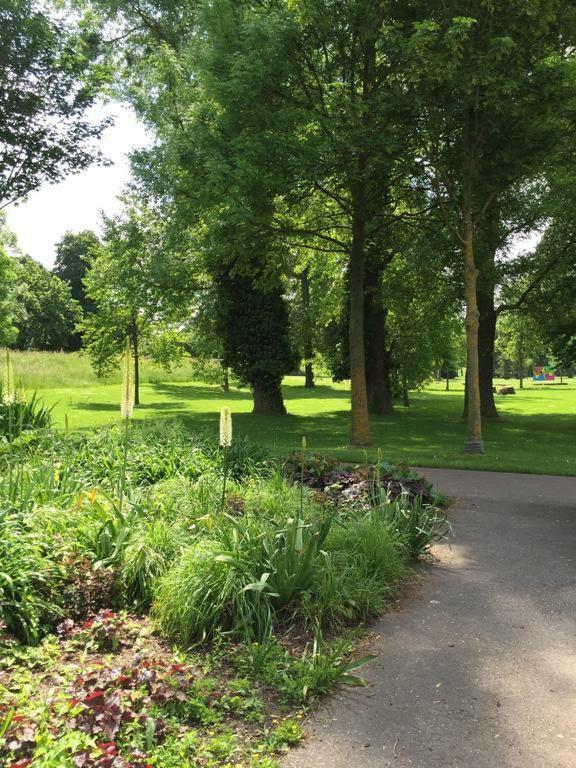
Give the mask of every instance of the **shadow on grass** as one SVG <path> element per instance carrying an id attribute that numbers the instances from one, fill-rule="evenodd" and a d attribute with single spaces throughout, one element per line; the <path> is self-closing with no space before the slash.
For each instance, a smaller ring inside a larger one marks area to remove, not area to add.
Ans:
<path id="1" fill-rule="evenodd" d="M 437 466 L 567 474 L 576 475 L 576 419 L 569 413 L 527 414 L 503 410 L 500 419 L 484 422 L 486 455 L 471 458 L 463 453 L 466 425 L 462 417 L 463 394 L 457 391 L 445 393 L 425 392 L 414 393 L 411 408 L 397 407 L 392 415 L 374 415 L 371 420 L 373 443 L 368 450 L 348 446 L 349 418 L 348 392 L 318 385 L 313 391 L 291 384 L 283 389 L 289 414 L 285 415 L 255 415 L 251 413 L 251 393 L 247 390 L 232 390 L 226 393 L 215 386 L 186 383 L 156 383 L 143 386 L 143 404 L 136 409 L 136 418 L 166 418 L 177 416 L 191 429 L 206 429 L 217 433 L 221 405 L 230 404 L 234 413 L 234 423 L 237 434 L 244 434 L 279 454 L 299 449 L 302 435 L 306 435 L 310 450 L 328 453 L 352 461 L 373 460 L 378 447 L 386 459 L 425 466 Z M 77 412 L 119 414 L 119 405 L 115 402 L 78 402 L 71 405 Z"/>

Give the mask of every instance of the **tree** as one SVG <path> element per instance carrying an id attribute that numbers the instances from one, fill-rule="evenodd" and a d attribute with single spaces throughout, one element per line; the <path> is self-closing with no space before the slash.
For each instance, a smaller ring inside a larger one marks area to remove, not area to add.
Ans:
<path id="1" fill-rule="evenodd" d="M 94 251 L 94 258 L 84 280 L 86 295 L 95 307 L 95 311 L 85 316 L 81 326 L 85 345 L 97 374 L 102 375 L 119 366 L 128 338 L 130 342 L 134 363 L 135 404 L 140 405 L 139 367 L 143 346 L 155 354 L 166 367 L 184 351 L 184 336 L 178 333 L 178 325 L 174 318 L 180 306 L 179 301 L 187 294 L 188 282 L 181 268 L 180 254 L 171 253 L 166 239 L 162 215 L 143 204 L 127 198 L 124 212 L 114 218 L 104 218 L 104 238 Z"/>
<path id="2" fill-rule="evenodd" d="M 412 41 L 415 63 L 412 76 L 419 105 L 423 156 L 423 171 L 447 223 L 461 246 L 466 309 L 467 351 L 468 435 L 464 450 L 471 453 L 483 452 L 478 343 L 479 321 L 478 292 L 479 267 L 477 235 L 500 194 L 532 171 L 535 154 L 540 155 L 540 140 L 548 133 L 550 110 L 541 106 L 543 92 L 553 79 L 571 31 L 565 21 L 564 7 L 555 0 L 539 0 L 536 11 L 532 1 L 495 5 L 477 0 L 468 5 L 466 17 L 461 16 L 461 3 L 453 2 L 432 6 L 428 19 L 418 22 Z"/>
<path id="3" fill-rule="evenodd" d="M 19 256 L 15 290 L 17 310 L 14 318 L 17 334 L 12 346 L 17 349 L 28 350 L 69 350 L 73 344 L 75 327 L 81 318 L 81 308 L 72 297 L 69 286 L 58 277 L 28 256 Z"/>
<path id="4" fill-rule="evenodd" d="M 537 336 L 564 370 L 572 368 L 576 365 L 576 262 L 575 254 L 576 240 L 576 230 L 569 196 L 566 197 L 566 209 L 557 212 L 557 217 L 549 226 L 536 250 L 535 255 L 537 282 L 534 277 L 527 277 L 523 284 L 508 286 L 503 298 L 505 305 L 514 308 L 519 306 L 529 325 L 537 328 Z M 549 269 L 545 274 L 541 266 L 554 264 L 559 260 L 562 264 L 562 270 Z"/>
<path id="5" fill-rule="evenodd" d="M 92 256 L 96 251 L 101 242 L 92 230 L 85 230 L 77 233 L 67 232 L 56 245 L 56 258 L 53 272 L 59 277 L 70 285 L 72 296 L 81 306 L 85 314 L 94 311 L 94 306 L 86 296 L 86 289 L 83 281 L 90 266 Z"/>
<path id="6" fill-rule="evenodd" d="M 523 389 L 529 361 L 534 360 L 545 352 L 545 348 L 539 332 L 538 324 L 532 316 L 525 311 L 515 311 L 517 312 L 501 314 L 498 320 L 496 349 L 500 358 L 511 362 L 516 376 L 519 381 L 519 387 Z"/>
<path id="7" fill-rule="evenodd" d="M 108 70 L 99 60 L 99 37 L 92 28 L 89 15 L 74 27 L 46 9 L 46 5 L 34 0 L 5 0 L 0 7 L 0 150 L 0 208 L 22 198 L 45 182 L 56 182 L 69 173 L 87 167 L 97 155 L 91 142 L 100 135 L 106 123 L 95 124 L 86 117 L 87 109 L 94 104 L 109 76 Z"/>
<path id="8" fill-rule="evenodd" d="M 216 296 L 217 328 L 223 341 L 223 363 L 225 367 L 230 367 L 241 383 L 250 385 L 254 402 L 253 413 L 286 413 L 281 391 L 281 383 L 284 375 L 295 368 L 298 360 L 290 345 L 287 307 L 283 299 L 283 288 L 280 280 L 262 290 L 250 276 L 233 276 L 225 269 L 215 278 Z"/>
<path id="9" fill-rule="evenodd" d="M 94 304 L 86 295 L 84 279 L 90 266 L 92 255 L 99 246 L 99 240 L 95 233 L 89 230 L 77 233 L 67 232 L 56 246 L 56 260 L 52 272 L 70 286 L 72 296 L 78 302 L 84 315 L 94 311 Z M 71 345 L 75 349 L 80 349 L 82 341 L 81 334 L 77 332 Z"/>
<path id="10" fill-rule="evenodd" d="M 366 252 L 378 249 L 378 239 L 398 207 L 390 192 L 394 181 L 402 177 L 399 167 L 409 157 L 404 119 L 410 105 L 395 56 L 404 39 L 396 17 L 388 18 L 395 5 L 384 2 L 346 2 L 335 7 L 323 0 L 265 5 L 219 0 L 188 16 L 162 4 L 135 11 L 129 3 L 120 3 L 128 22 L 144 25 L 131 39 L 148 66 L 140 64 L 128 90 L 140 110 L 156 125 L 176 182 L 170 194 L 186 212 L 181 221 L 201 218 L 203 231 L 210 229 L 228 255 L 220 261 L 238 274 L 254 272 L 265 283 L 269 274 L 288 271 L 281 247 L 311 250 L 314 255 L 339 254 L 348 262 L 350 302 L 348 341 L 352 396 L 351 442 L 361 444 L 370 442 L 366 377 L 364 311 Z"/>

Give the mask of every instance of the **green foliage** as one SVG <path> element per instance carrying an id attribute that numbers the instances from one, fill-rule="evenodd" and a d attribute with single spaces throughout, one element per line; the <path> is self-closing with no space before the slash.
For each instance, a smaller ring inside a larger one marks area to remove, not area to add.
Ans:
<path id="1" fill-rule="evenodd" d="M 452 533 L 452 527 L 445 512 L 429 504 L 424 504 L 419 497 L 409 502 L 407 496 L 403 495 L 393 502 L 380 506 L 381 513 L 388 519 L 395 530 L 405 543 L 412 558 L 416 558 L 427 553 L 433 545 L 440 543 L 448 539 Z"/>
<path id="2" fill-rule="evenodd" d="M 58 579 L 60 574 L 53 561 L 47 556 L 48 542 L 42 533 L 31 530 L 24 515 L 11 510 L 3 498 L 0 510 L 0 620 L 4 629 L 30 644 L 35 644 L 38 640 L 45 622 L 54 618 L 58 613 L 57 606 L 49 600 L 51 584 Z"/>
<path id="3" fill-rule="evenodd" d="M 14 285 L 16 281 L 17 271 L 17 261 L 10 255 L 8 247 L 13 243 L 13 237 L 6 227 L 4 214 L 0 213 L 0 345 L 4 346 L 12 342 L 16 333 L 16 329 L 13 324 L 13 318 L 16 310 Z"/>
<path id="4" fill-rule="evenodd" d="M 178 258 L 170 253 L 161 216 L 144 202 L 127 199 L 124 212 L 114 218 L 105 218 L 103 242 L 93 247 L 91 265 L 84 279 L 85 293 L 96 309 L 85 317 L 81 327 L 86 348 L 98 375 L 105 375 L 117 369 L 124 351 L 126 338 L 130 338 L 136 365 L 140 354 L 146 351 L 157 356 L 159 362 L 168 367 L 183 356 L 184 350 L 184 336 L 179 333 L 173 315 L 175 307 L 183 308 L 176 299 L 184 297 L 189 283 L 179 266 Z"/>
<path id="5" fill-rule="evenodd" d="M 92 311 L 93 307 L 87 299 L 84 283 L 84 278 L 90 266 L 93 255 L 100 245 L 99 239 L 93 231 L 85 230 L 77 233 L 67 232 L 56 245 L 56 257 L 53 272 L 70 286 L 72 296 L 81 306 L 84 312 Z"/>
<path id="6" fill-rule="evenodd" d="M 13 345 L 20 350 L 65 350 L 73 347 L 75 327 L 81 318 L 81 306 L 73 299 L 69 285 L 29 257 L 21 255 L 18 260 L 18 266 L 16 291 L 18 302 L 18 309 L 13 320 L 18 332 Z"/>
<path id="7" fill-rule="evenodd" d="M 86 112 L 94 103 L 110 77 L 110 70 L 99 61 L 99 37 L 91 14 L 77 16 L 56 14 L 34 0 L 6 0 L 0 9 L 0 58 L 5 75 L 0 86 L 0 122 L 3 128 L 0 144 L 0 207 L 20 199 L 45 182 L 55 183 L 71 172 L 86 168 L 97 155 L 91 141 L 101 135 L 104 125 L 87 118 Z"/>
<path id="8" fill-rule="evenodd" d="M 317 588 L 314 607 L 320 620 L 325 623 L 343 625 L 376 617 L 381 613 L 395 586 L 408 572 L 409 554 L 400 535 L 380 516 L 372 511 L 357 519 L 351 519 L 334 526 L 326 542 L 327 557 L 323 568 L 317 575 Z"/>
<path id="9" fill-rule="evenodd" d="M 217 299 L 217 327 L 223 342 L 223 364 L 229 367 L 241 383 L 250 386 L 255 394 L 255 411 L 283 410 L 280 386 L 283 376 L 296 367 L 297 359 L 290 345 L 287 307 L 282 296 L 282 284 L 276 280 L 272 286 L 259 287 L 255 277 L 240 276 L 221 273 L 216 280 Z"/>

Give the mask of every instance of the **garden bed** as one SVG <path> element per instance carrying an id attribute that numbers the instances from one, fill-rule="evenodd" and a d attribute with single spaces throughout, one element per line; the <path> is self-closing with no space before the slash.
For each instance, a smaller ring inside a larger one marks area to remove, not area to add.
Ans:
<path id="1" fill-rule="evenodd" d="M 178 421 L 132 426 L 125 465 L 122 429 L 106 429 L 84 434 L 29 433 L 3 447 L 0 489 L 0 595 L 3 626 L 0 701 L 0 744 L 7 766 L 127 768 L 146 766 L 239 766 L 271 768 L 280 750 L 299 739 L 298 714 L 337 683 L 358 682 L 349 664 L 354 645 L 349 632 L 379 615 L 410 572 L 411 562 L 450 531 L 444 515 L 433 505 L 430 487 L 419 477 L 385 465 L 342 469 L 322 457 L 298 453 L 280 469 L 259 445 L 236 439 L 226 458 L 210 435 L 190 435 Z M 224 466 L 228 482 L 223 493 Z"/>

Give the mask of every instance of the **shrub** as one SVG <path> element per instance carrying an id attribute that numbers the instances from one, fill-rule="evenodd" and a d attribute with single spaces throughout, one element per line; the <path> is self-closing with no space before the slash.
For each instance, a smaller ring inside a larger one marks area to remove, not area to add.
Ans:
<path id="1" fill-rule="evenodd" d="M 62 563 L 65 575 L 61 591 L 53 598 L 60 602 L 67 617 L 71 619 L 83 619 L 115 604 L 118 600 L 117 591 L 117 574 L 112 568 L 94 568 L 93 564 L 85 557 L 76 558 L 68 557 Z"/>

